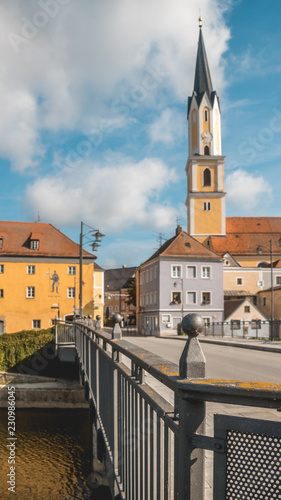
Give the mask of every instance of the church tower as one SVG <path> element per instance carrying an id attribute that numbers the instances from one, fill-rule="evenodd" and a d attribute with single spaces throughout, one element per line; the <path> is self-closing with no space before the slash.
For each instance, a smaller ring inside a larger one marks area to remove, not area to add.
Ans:
<path id="1" fill-rule="evenodd" d="M 199 39 L 195 73 L 194 88 L 192 96 L 188 98 L 188 133 L 189 155 L 186 166 L 187 180 L 187 218 L 188 222 L 187 231 L 199 241 L 208 244 L 208 236 L 225 235 L 225 202 L 224 181 L 224 161 L 225 157 L 221 156 L 221 124 L 219 100 L 217 94 L 213 89 L 205 48 L 202 31 L 202 19 L 199 17 Z"/>

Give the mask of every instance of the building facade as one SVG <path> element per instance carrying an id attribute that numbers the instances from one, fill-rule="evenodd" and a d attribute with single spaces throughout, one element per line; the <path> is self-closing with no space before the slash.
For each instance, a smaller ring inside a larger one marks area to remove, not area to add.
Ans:
<path id="1" fill-rule="evenodd" d="M 0 222 L 0 333 L 9 333 L 21 330 L 48 328 L 54 323 L 55 318 L 70 319 L 77 310 L 79 299 L 79 246 L 50 224 L 36 223 L 10 222 Z M 83 250 L 83 299 L 84 315 L 94 315 L 93 296 L 94 256 Z M 103 314 L 102 306 L 99 313 Z"/>
<path id="2" fill-rule="evenodd" d="M 128 288 L 130 283 L 135 280 L 135 275 L 136 267 L 126 267 L 125 264 L 122 268 L 118 268 L 105 270 L 105 287 L 104 310 L 104 317 L 110 319 L 115 314 L 120 314 L 123 318 L 122 325 L 127 324 L 135 324 L 136 306 L 132 304 L 127 303 L 129 299 Z"/>
<path id="3" fill-rule="evenodd" d="M 138 269 L 136 274 L 137 282 L 137 323 L 138 331 L 143 334 L 160 336 L 177 331 L 177 326 L 185 315 L 192 312 L 198 313 L 205 319 L 206 323 L 223 320 L 223 273 L 222 260 L 185 232 L 178 226 L 174 237 L 166 242 L 144 263 Z"/>

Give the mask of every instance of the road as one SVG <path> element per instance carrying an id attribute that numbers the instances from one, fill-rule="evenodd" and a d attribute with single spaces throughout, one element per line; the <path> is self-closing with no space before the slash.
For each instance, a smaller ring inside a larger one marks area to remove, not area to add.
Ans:
<path id="1" fill-rule="evenodd" d="M 281 354 L 269 352 L 246 349 L 229 346 L 224 346 L 202 343 L 202 347 L 206 360 L 207 377 L 212 378 L 275 383 L 281 383 Z M 126 337 L 127 340 L 168 360 L 178 364 L 180 356 L 184 347 L 184 341 L 175 339 L 170 339 L 151 337 Z"/>

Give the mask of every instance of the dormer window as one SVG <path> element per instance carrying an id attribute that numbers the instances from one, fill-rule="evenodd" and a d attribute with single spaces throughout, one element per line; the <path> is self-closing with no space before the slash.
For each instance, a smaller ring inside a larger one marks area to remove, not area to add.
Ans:
<path id="1" fill-rule="evenodd" d="M 39 250 L 39 240 L 37 240 L 33 239 L 35 240 L 30 240 L 30 249 L 33 250 Z"/>
<path id="2" fill-rule="evenodd" d="M 0 238 L 0 250 L 3 249 L 3 238 Z"/>

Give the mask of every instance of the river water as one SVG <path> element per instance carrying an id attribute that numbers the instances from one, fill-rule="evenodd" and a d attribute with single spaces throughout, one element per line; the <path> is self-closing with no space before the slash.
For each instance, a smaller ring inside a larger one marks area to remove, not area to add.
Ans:
<path id="1" fill-rule="evenodd" d="M 92 459 L 89 411 L 81 409 L 73 410 L 16 410 L 16 417 L 16 493 L 8 492 L 7 474 L 10 472 L 8 443 L 7 422 L 7 410 L 1 408 L 0 413 L 0 500 L 59 500 L 88 499 L 103 500 L 108 499 L 108 494 L 103 487 L 96 487 L 91 483 Z"/>

